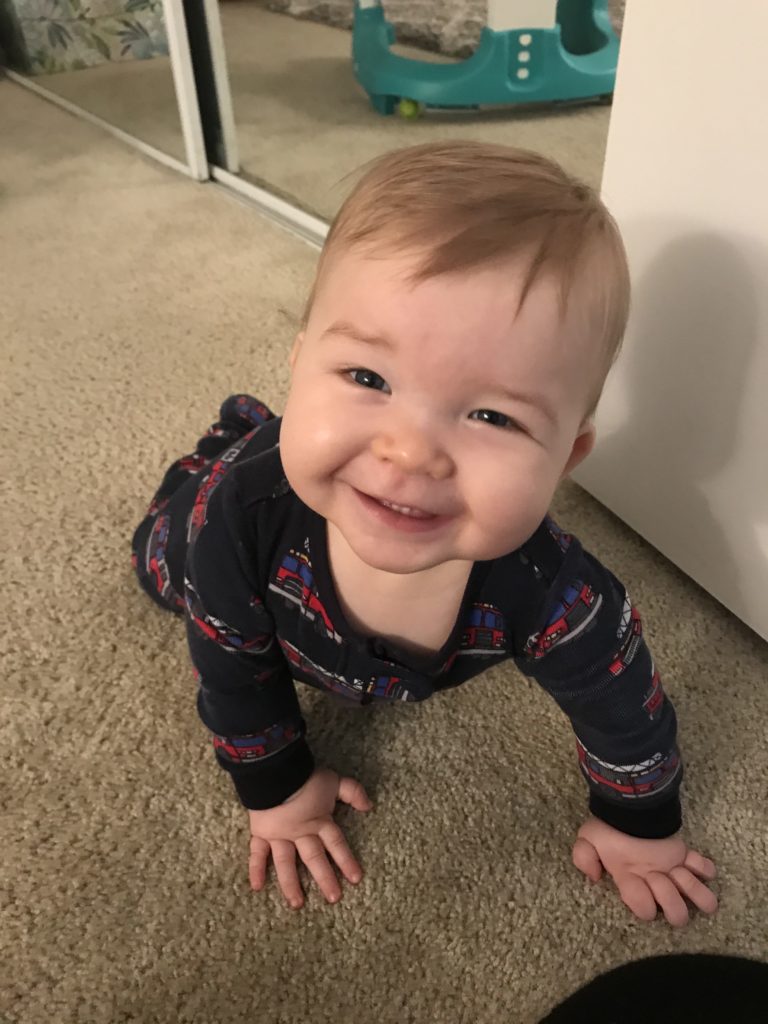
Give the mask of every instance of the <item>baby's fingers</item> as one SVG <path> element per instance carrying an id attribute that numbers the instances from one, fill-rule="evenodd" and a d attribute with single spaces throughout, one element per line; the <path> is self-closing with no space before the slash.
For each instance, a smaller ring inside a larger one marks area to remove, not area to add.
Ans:
<path id="1" fill-rule="evenodd" d="M 572 853 L 572 861 L 575 866 L 594 882 L 599 881 L 603 872 L 603 868 L 595 847 L 586 838 L 578 837 L 575 842 Z"/>
<path id="2" fill-rule="evenodd" d="M 714 893 L 701 881 L 697 878 L 686 868 L 681 865 L 670 870 L 670 876 L 680 891 L 697 907 L 705 913 L 712 914 L 717 910 L 718 900 Z"/>
<path id="3" fill-rule="evenodd" d="M 289 906 L 293 909 L 298 909 L 302 907 L 304 902 L 304 896 L 299 879 L 296 861 L 296 848 L 293 842 L 285 840 L 272 840 L 271 845 L 272 856 L 279 885 Z"/>
<path id="4" fill-rule="evenodd" d="M 373 805 L 364 788 L 360 782 L 350 777 L 341 777 L 339 781 L 339 786 L 337 798 L 338 800 L 351 805 L 355 809 L 363 812 L 372 810 Z"/>
<path id="5" fill-rule="evenodd" d="M 270 851 L 269 843 L 257 836 L 252 835 L 250 839 L 249 874 L 250 886 L 255 890 L 261 890 L 265 884 L 266 876 L 266 872 Z"/>
<path id="6" fill-rule="evenodd" d="M 657 902 L 661 908 L 668 923 L 674 927 L 682 927 L 689 922 L 689 912 L 684 900 L 671 877 L 663 872 L 654 872 L 646 874 L 646 880 Z"/>
<path id="7" fill-rule="evenodd" d="M 713 861 L 694 850 L 688 850 L 684 862 L 684 867 L 705 879 L 710 880 L 714 879 L 717 874 L 716 866 Z"/>
<path id="8" fill-rule="evenodd" d="M 319 835 L 328 851 L 348 881 L 356 884 L 361 880 L 362 870 L 359 863 L 354 856 L 340 827 L 332 820 L 320 830 Z"/>
<path id="9" fill-rule="evenodd" d="M 302 860 L 306 866 L 326 900 L 331 903 L 337 902 L 341 896 L 341 889 L 335 872 L 329 861 L 321 839 L 316 835 L 309 835 L 296 840 L 296 847 Z"/>
<path id="10" fill-rule="evenodd" d="M 614 880 L 622 900 L 635 916 L 644 921 L 652 921 L 656 918 L 657 910 L 656 900 L 649 887 L 643 879 L 636 875 L 627 873 L 618 877 L 614 876 Z"/>

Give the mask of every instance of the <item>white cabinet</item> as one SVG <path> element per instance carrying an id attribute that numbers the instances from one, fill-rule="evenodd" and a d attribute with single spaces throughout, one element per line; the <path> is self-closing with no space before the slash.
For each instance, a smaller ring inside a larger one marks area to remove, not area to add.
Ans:
<path id="1" fill-rule="evenodd" d="M 768 22 L 767 0 L 733 0 L 727 5 L 708 0 L 628 0 L 603 184 L 604 198 L 620 224 L 628 250 L 635 289 L 633 311 L 623 353 L 608 384 L 597 418 L 600 439 L 594 452 L 572 477 L 760 634 L 768 639 L 768 112 L 768 63 L 765 56 Z"/>

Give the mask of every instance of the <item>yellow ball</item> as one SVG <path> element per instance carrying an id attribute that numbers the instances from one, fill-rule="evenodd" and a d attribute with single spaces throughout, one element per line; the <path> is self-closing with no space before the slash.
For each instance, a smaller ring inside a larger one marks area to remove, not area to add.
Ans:
<path id="1" fill-rule="evenodd" d="M 417 120 L 421 113 L 421 109 L 418 102 L 407 98 L 403 98 L 399 101 L 398 108 L 398 112 L 401 117 L 407 120 Z"/>

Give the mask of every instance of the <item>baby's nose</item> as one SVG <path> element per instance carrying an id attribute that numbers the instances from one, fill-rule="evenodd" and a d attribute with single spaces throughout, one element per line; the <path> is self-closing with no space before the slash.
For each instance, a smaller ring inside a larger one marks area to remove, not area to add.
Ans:
<path id="1" fill-rule="evenodd" d="M 390 462 L 404 472 L 425 474 L 437 480 L 446 479 L 453 472 L 453 461 L 443 447 L 431 440 L 425 432 L 416 429 L 402 428 L 380 433 L 374 437 L 371 447 L 374 455 L 381 460 Z"/>

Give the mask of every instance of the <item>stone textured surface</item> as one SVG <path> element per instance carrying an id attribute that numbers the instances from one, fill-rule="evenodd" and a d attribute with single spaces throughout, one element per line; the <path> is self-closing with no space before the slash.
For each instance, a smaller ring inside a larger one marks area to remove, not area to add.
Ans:
<path id="1" fill-rule="evenodd" d="M 474 50 L 487 15 L 487 0 L 385 0 L 384 5 L 387 17 L 396 28 L 399 42 L 409 43 L 454 56 L 465 57 Z M 350 27 L 352 22 L 353 0 L 269 0 L 267 7 L 273 10 L 285 12 L 299 18 L 306 18 L 344 27 Z M 621 28 L 626 0 L 609 0 L 610 15 L 617 30 Z"/>

